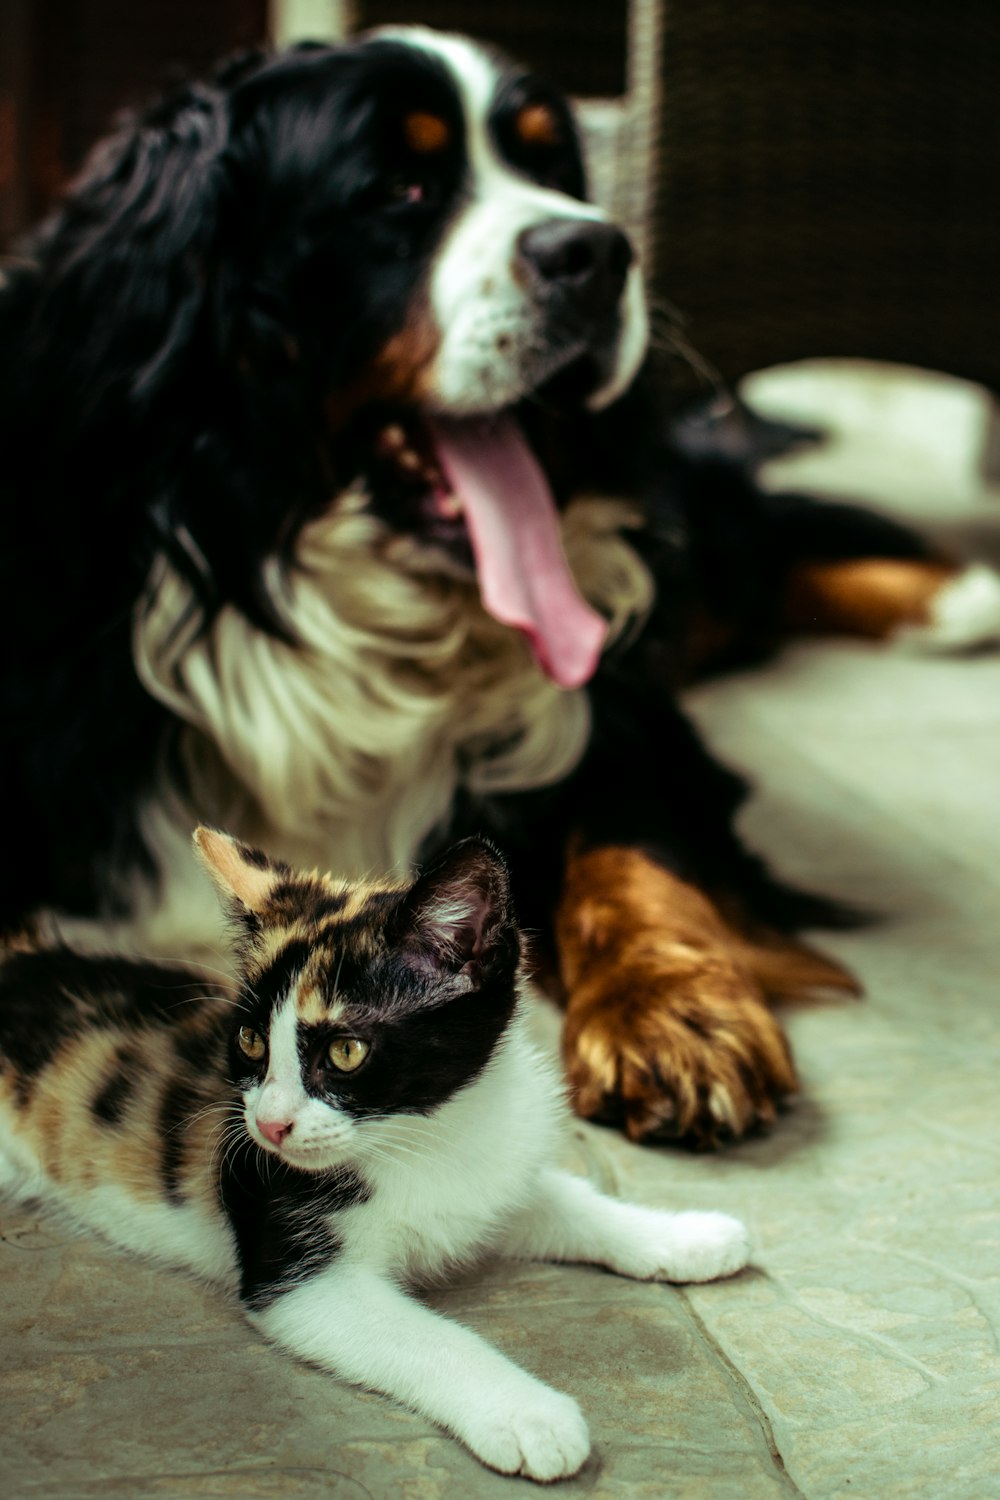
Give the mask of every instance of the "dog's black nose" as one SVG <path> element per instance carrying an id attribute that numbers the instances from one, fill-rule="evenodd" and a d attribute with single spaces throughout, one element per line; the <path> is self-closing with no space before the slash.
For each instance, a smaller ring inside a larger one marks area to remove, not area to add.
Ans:
<path id="1" fill-rule="evenodd" d="M 579 310 L 595 316 L 608 315 L 617 306 L 634 255 L 628 238 L 617 226 L 607 223 L 565 218 L 548 220 L 522 231 L 516 242 L 519 257 L 534 282 L 536 290 L 544 296 L 556 293 L 566 298 Z"/>

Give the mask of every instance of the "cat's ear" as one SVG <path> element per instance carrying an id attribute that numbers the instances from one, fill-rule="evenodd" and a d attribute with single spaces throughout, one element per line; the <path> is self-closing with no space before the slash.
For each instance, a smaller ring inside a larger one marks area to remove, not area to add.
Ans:
<path id="1" fill-rule="evenodd" d="M 502 963 L 516 964 L 519 946 L 511 905 L 509 879 L 502 857 L 489 845 L 480 839 L 468 839 L 452 847 L 437 863 L 427 869 L 404 899 L 397 917 L 396 938 L 410 963 L 431 975 L 462 975 L 473 984 Z"/>
<path id="2" fill-rule="evenodd" d="M 217 830 L 199 826 L 193 836 L 198 857 L 223 897 L 230 903 L 235 900 L 237 907 L 256 914 L 261 913 L 267 905 L 273 891 L 287 876 L 287 866 L 270 860 L 266 855 Z"/>

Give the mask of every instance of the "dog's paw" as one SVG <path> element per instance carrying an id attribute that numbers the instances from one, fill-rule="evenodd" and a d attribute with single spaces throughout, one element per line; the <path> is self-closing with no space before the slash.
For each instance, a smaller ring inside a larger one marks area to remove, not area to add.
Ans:
<path id="1" fill-rule="evenodd" d="M 622 968 L 607 965 L 583 979 L 568 997 L 563 1047 L 573 1106 L 581 1116 L 622 1123 L 632 1141 L 675 1139 L 696 1147 L 709 1147 L 740 1136 L 755 1125 L 772 1123 L 779 1102 L 796 1088 L 796 1076 L 785 1035 L 760 995 L 759 987 L 726 958 L 688 948 L 673 961 L 665 961 L 662 950 L 644 962 L 633 956 Z"/>
<path id="2" fill-rule="evenodd" d="M 723 1213 L 696 1211 L 669 1213 L 646 1210 L 641 1221 L 633 1226 L 629 1245 L 622 1249 L 616 1268 L 635 1279 L 654 1280 L 684 1283 L 709 1281 L 733 1275 L 748 1265 L 751 1249 L 749 1235 L 741 1221 Z"/>
<path id="3" fill-rule="evenodd" d="M 577 1404 L 572 1398 L 533 1382 L 530 1391 L 517 1393 L 508 1399 L 494 1397 L 482 1410 L 468 1416 L 461 1425 L 458 1436 L 485 1465 L 504 1474 L 518 1474 L 542 1482 L 570 1477 L 579 1471 L 589 1456 L 590 1442 L 587 1426 Z"/>

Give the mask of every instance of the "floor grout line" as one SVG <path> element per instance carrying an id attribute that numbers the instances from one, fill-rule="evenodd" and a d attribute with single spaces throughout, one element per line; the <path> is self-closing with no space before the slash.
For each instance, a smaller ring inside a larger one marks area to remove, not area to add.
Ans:
<path id="1" fill-rule="evenodd" d="M 778 1479 L 790 1495 L 803 1500 L 809 1499 L 790 1476 L 774 1433 L 773 1426 L 750 1382 L 725 1352 L 690 1299 L 684 1288 L 678 1288 L 680 1299 L 701 1336 L 758 1428 Z"/>

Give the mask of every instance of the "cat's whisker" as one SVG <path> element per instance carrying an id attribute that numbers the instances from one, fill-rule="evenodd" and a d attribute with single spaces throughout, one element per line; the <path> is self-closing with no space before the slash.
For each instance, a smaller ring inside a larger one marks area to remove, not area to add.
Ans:
<path id="1" fill-rule="evenodd" d="M 208 992 L 204 994 L 189 995 L 166 1008 L 172 1011 L 180 1010 L 187 1006 L 203 1004 L 216 1004 L 231 1007 L 238 1007 L 240 1003 L 238 997 L 217 993 Z"/>
<path id="2" fill-rule="evenodd" d="M 236 981 L 235 971 L 233 967 L 218 967 L 198 959 L 193 959 L 189 962 L 169 958 L 162 954 L 149 954 L 130 950 L 127 956 L 130 961 L 144 963 L 163 968 L 165 972 L 169 970 L 188 972 L 194 981 L 208 974 L 214 974 L 220 977 L 227 988 L 232 989 Z M 220 959 L 225 957 L 220 950 L 212 949 Z M 164 984 L 163 988 L 179 987 Z"/>
<path id="3" fill-rule="evenodd" d="M 172 1128 L 167 1133 L 172 1133 L 179 1129 L 190 1127 L 214 1114 L 220 1114 L 224 1116 L 231 1114 L 233 1108 L 232 1101 L 227 1100 L 206 1104 Z"/>
<path id="4" fill-rule="evenodd" d="M 347 947 L 342 945 L 336 972 L 333 983 L 332 992 L 335 996 L 339 991 L 339 984 Z"/>
<path id="5" fill-rule="evenodd" d="M 388 1150 L 374 1149 L 369 1152 L 369 1159 L 374 1162 L 380 1162 L 390 1166 L 400 1166 L 400 1156 L 395 1154 Z"/>
<path id="6" fill-rule="evenodd" d="M 194 960 L 189 965 L 165 958 L 162 954 L 148 954 L 133 952 L 128 955 L 131 960 L 169 969 L 180 970 L 190 974 L 190 982 L 194 983 L 212 974 L 218 977 L 226 993 L 215 992 L 205 996 L 191 997 L 177 1003 L 181 1005 L 192 1003 L 197 999 L 224 1001 L 234 1006 L 241 1004 L 240 997 L 232 993 L 238 985 L 249 992 L 254 1000 L 260 1001 L 258 993 L 245 974 L 238 976 L 234 967 L 226 967 L 213 965 L 201 959 Z M 168 984 L 152 986 L 166 990 L 184 988 L 184 981 L 172 985 Z M 223 951 L 213 947 L 211 951 L 222 960 L 226 959 Z"/>
<path id="7" fill-rule="evenodd" d="M 365 1148 L 370 1154 L 375 1155 L 386 1161 L 397 1161 L 400 1156 L 407 1156 L 418 1159 L 425 1159 L 427 1152 L 409 1143 L 392 1139 L 381 1138 L 377 1141 L 365 1141 Z"/>
<path id="8" fill-rule="evenodd" d="M 252 1159 L 255 1147 L 259 1155 L 260 1149 L 248 1134 L 241 1119 L 233 1125 L 230 1136 L 224 1138 L 219 1154 L 218 1190 L 221 1196 L 224 1190 L 226 1166 L 235 1171 L 242 1155 L 248 1160 Z"/>
<path id="9" fill-rule="evenodd" d="M 245 1137 L 242 1131 L 231 1126 L 224 1126 L 218 1148 L 224 1159 L 234 1153 Z"/>

